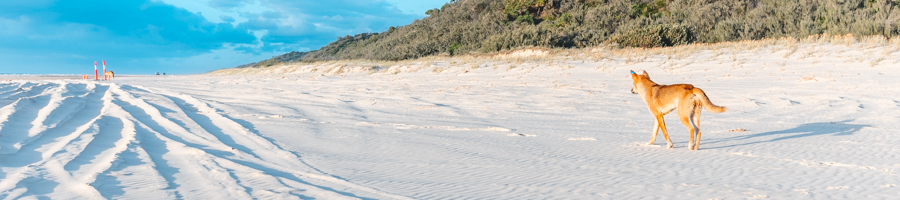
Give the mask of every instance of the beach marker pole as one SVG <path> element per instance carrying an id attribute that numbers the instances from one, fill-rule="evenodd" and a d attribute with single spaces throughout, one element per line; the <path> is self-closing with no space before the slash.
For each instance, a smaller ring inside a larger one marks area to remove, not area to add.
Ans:
<path id="1" fill-rule="evenodd" d="M 104 75 L 104 81 L 108 80 L 107 79 L 106 68 L 105 64 L 105 60 L 102 60 Z"/>
<path id="2" fill-rule="evenodd" d="M 95 60 L 94 62 L 95 78 L 95 80 L 99 80 L 97 67 L 97 63 Z"/>

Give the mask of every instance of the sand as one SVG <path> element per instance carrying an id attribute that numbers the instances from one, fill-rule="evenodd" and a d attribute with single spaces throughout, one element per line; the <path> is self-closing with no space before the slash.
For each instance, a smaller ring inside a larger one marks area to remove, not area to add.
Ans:
<path id="1" fill-rule="evenodd" d="M 38 198 L 209 199 L 725 199 L 891 199 L 900 193 L 900 135 L 900 97 L 897 47 L 812 43 L 790 47 L 771 45 L 743 50 L 700 50 L 680 56 L 662 54 L 619 58 L 608 52 L 592 52 L 611 56 L 549 56 L 528 60 L 460 60 L 453 58 L 411 62 L 387 66 L 344 67 L 335 70 L 333 64 L 307 66 L 293 65 L 235 71 L 222 75 L 124 77 L 104 82 L 77 80 L 0 80 L 0 199 Z M 661 84 L 689 83 L 706 91 L 711 101 L 730 110 L 717 114 L 704 111 L 701 118 L 702 139 L 699 151 L 687 150 L 688 130 L 671 114 L 665 118 L 675 147 L 669 150 L 661 136 L 654 145 L 648 145 L 654 120 L 638 95 L 631 94 L 630 70 L 647 70 L 654 81 Z"/>

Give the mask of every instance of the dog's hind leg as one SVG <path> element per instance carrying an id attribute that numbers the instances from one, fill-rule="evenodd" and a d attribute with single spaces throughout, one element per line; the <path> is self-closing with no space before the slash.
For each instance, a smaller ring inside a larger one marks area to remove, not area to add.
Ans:
<path id="1" fill-rule="evenodd" d="M 690 139 L 688 145 L 688 149 L 693 149 L 694 144 L 695 132 L 696 128 L 695 127 L 691 121 L 693 112 L 693 109 L 684 109 L 680 108 L 678 111 L 678 115 L 681 122 L 686 126 L 689 131 L 690 135 Z"/>
<path id="2" fill-rule="evenodd" d="M 692 150 L 699 150 L 699 146 L 701 134 L 700 125 L 700 117 L 702 109 L 702 107 L 698 106 L 694 110 L 693 116 L 692 117 L 692 121 L 691 121 L 695 128 L 696 132 L 696 141 L 693 142 Z"/>

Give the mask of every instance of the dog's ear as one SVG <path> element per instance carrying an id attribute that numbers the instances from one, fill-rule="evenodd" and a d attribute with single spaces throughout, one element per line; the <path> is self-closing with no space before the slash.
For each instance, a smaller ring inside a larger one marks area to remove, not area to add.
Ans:
<path id="1" fill-rule="evenodd" d="M 644 69 L 643 74 L 645 76 L 650 76 L 648 74 Z"/>

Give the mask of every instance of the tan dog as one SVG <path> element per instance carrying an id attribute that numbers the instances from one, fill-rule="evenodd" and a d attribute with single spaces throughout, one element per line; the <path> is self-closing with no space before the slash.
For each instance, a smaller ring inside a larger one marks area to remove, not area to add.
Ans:
<path id="1" fill-rule="evenodd" d="M 106 70 L 105 75 L 108 79 L 108 80 L 112 80 L 114 79 L 114 75 L 113 71 L 107 71 Z"/>
<path id="2" fill-rule="evenodd" d="M 668 144 L 668 148 L 672 148 L 673 144 L 668 136 L 663 116 L 677 108 L 679 117 L 681 121 L 691 132 L 691 137 L 688 145 L 691 150 L 698 150 L 701 133 L 699 126 L 701 107 L 705 107 L 709 111 L 715 113 L 720 113 L 726 111 L 726 108 L 712 104 L 704 92 L 700 89 L 689 84 L 659 85 L 652 81 L 645 70 L 641 75 L 631 71 L 631 76 L 633 80 L 633 84 L 632 93 L 640 95 L 647 105 L 651 113 L 655 116 L 656 122 L 653 133 L 648 145 L 652 145 L 655 141 L 659 130 L 661 129 Z"/>

